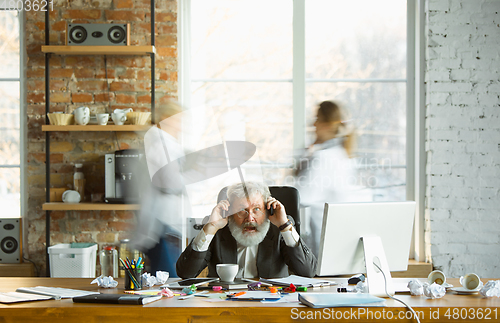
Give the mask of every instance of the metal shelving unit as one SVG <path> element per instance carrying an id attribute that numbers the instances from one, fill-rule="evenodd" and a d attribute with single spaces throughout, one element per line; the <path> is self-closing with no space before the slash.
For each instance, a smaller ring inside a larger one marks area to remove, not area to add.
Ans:
<path id="1" fill-rule="evenodd" d="M 154 121 L 155 101 L 155 55 L 156 51 L 155 46 L 155 7 L 154 0 L 151 0 L 150 4 L 151 12 L 151 46 L 68 46 L 50 45 L 50 19 L 48 9 L 45 13 L 45 44 L 41 50 L 45 55 L 45 103 L 46 123 L 41 130 L 45 132 L 46 170 L 46 203 L 41 207 L 46 213 L 46 276 L 50 278 L 50 270 L 48 249 L 50 245 L 50 212 L 57 210 L 136 210 L 140 207 L 136 204 L 121 204 L 87 203 L 72 204 L 66 203 L 50 203 L 50 132 L 55 131 L 146 131 L 150 126 L 141 126 L 129 125 L 117 126 L 113 125 L 103 126 L 95 126 L 91 125 L 83 126 L 74 125 L 68 126 L 50 126 L 47 114 L 50 113 L 50 59 L 51 55 L 149 55 L 151 59 L 151 120 Z"/>

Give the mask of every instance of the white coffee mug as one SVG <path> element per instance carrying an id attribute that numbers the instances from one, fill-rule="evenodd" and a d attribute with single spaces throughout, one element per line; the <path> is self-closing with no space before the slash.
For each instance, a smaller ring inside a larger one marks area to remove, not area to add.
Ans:
<path id="1" fill-rule="evenodd" d="M 109 118 L 109 114 L 107 113 L 98 113 L 100 114 L 96 114 L 96 117 L 98 125 L 107 125 Z"/>
<path id="2" fill-rule="evenodd" d="M 446 277 L 444 273 L 442 271 L 438 270 L 433 270 L 428 276 L 428 280 L 429 284 L 435 283 L 439 285 L 444 285 L 446 282 Z"/>
<path id="3" fill-rule="evenodd" d="M 78 191 L 72 190 L 67 190 L 62 194 L 62 198 L 63 202 L 68 203 L 79 203 L 81 199 L 79 194 Z"/>
<path id="4" fill-rule="evenodd" d="M 470 273 L 460 277 L 460 283 L 465 289 L 470 290 L 474 290 L 482 288 L 483 284 L 480 279 L 478 275 L 474 273 Z"/>
<path id="5" fill-rule="evenodd" d="M 90 109 L 87 107 L 82 106 L 74 110 L 73 112 L 75 119 L 76 124 L 81 125 L 87 125 L 90 119 Z"/>
<path id="6" fill-rule="evenodd" d="M 124 123 L 127 119 L 126 113 L 119 112 L 117 113 L 112 113 L 111 116 L 112 119 L 116 126 L 117 125 L 123 125 Z"/>
<path id="7" fill-rule="evenodd" d="M 117 113 L 126 113 L 124 114 L 131 112 L 133 112 L 133 109 L 131 108 L 128 108 L 124 109 L 116 109 L 112 112 Z"/>
<path id="8" fill-rule="evenodd" d="M 221 281 L 226 282 L 232 282 L 238 273 L 239 267 L 237 264 L 217 264 L 216 267 L 216 271 Z"/>

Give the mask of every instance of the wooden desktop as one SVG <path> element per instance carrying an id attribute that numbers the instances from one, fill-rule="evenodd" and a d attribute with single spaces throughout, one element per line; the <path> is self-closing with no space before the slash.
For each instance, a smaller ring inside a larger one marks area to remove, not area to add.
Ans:
<path id="1" fill-rule="evenodd" d="M 181 300 L 176 298 L 167 298 L 145 305 L 75 304 L 69 299 L 30 302 L 7 305 L 0 304 L 0 322 L 48 322 L 52 323 L 89 322 L 185 322 L 290 322 L 300 320 L 329 321 L 333 320 L 342 322 L 353 321 L 366 322 L 395 320 L 399 322 L 417 322 L 410 318 L 410 312 L 398 302 L 388 299 L 385 307 L 314 309 L 295 303 L 271 303 L 226 301 L 210 303 L 200 298 Z M 449 291 L 442 299 L 429 299 L 423 296 L 411 296 L 407 294 L 396 295 L 415 309 L 419 314 L 422 322 L 480 322 L 487 320 L 494 322 L 500 320 L 500 298 L 483 298 L 480 294 L 470 295 L 458 295 Z M 79 278 L 0 278 L 0 292 L 13 292 L 19 287 L 48 286 L 97 291 L 105 293 L 123 293 L 123 279 L 118 279 L 120 285 L 115 289 L 105 289 L 89 284 L 93 279 Z M 309 289 L 314 292 L 336 292 L 337 286 Z M 449 283 L 459 287 L 458 279 L 448 279 Z M 344 284 L 346 279 L 331 279 Z M 401 279 L 395 279 L 401 283 Z"/>

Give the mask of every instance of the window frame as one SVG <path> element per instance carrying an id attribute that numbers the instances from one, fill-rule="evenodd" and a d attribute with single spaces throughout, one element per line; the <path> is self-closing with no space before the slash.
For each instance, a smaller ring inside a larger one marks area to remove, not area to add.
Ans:
<path id="1" fill-rule="evenodd" d="M 424 48 L 425 5 L 424 0 L 407 0 L 407 69 L 406 80 L 382 80 L 389 81 L 406 82 L 406 179 L 406 199 L 416 201 L 417 205 L 412 245 L 409 256 L 417 261 L 425 261 L 424 229 L 425 187 L 425 116 L 424 75 L 425 57 Z M 293 5 L 293 77 L 291 81 L 293 90 L 293 149 L 304 148 L 306 141 L 306 84 L 318 80 L 306 79 L 305 56 L 305 0 L 293 0 Z M 191 82 L 196 81 L 191 79 L 190 52 L 191 39 L 190 34 L 190 18 L 191 0 L 179 0 L 178 28 L 179 36 L 179 100 L 183 106 L 191 107 Z M 215 81 L 213 80 L 203 80 L 195 79 L 199 81 Z M 278 81 L 276 80 L 257 80 L 261 81 Z M 319 80 L 331 82 L 336 80 Z M 286 82 L 291 80 L 278 80 Z"/>
<path id="2" fill-rule="evenodd" d="M 27 196 L 26 191 L 27 187 L 26 182 L 26 168 L 25 164 L 26 158 L 27 134 L 27 122 L 25 122 L 26 112 L 26 103 L 27 105 L 25 83 L 26 78 L 25 63 L 26 52 L 25 39 L 25 14 L 23 10 L 18 10 L 19 30 L 19 78 L 0 78 L 0 82 L 19 82 L 19 106 L 20 122 L 19 127 L 20 131 L 19 135 L 20 153 L 20 163 L 17 165 L 0 165 L 0 168 L 19 168 L 20 172 L 20 211 L 19 218 L 23 219 L 25 217 L 27 206 Z M 15 11 L 8 8 L 0 7 L 0 10 L 5 11 Z"/>

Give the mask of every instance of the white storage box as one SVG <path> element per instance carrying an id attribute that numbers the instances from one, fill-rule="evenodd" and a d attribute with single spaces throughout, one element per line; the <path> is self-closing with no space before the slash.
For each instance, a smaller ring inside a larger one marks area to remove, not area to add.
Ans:
<path id="1" fill-rule="evenodd" d="M 50 271 L 51 277 L 63 277 L 86 278 L 95 278 L 96 274 L 96 260 L 97 244 L 89 243 L 75 243 L 71 244 L 59 244 L 49 247 L 48 251 L 50 259 Z"/>

